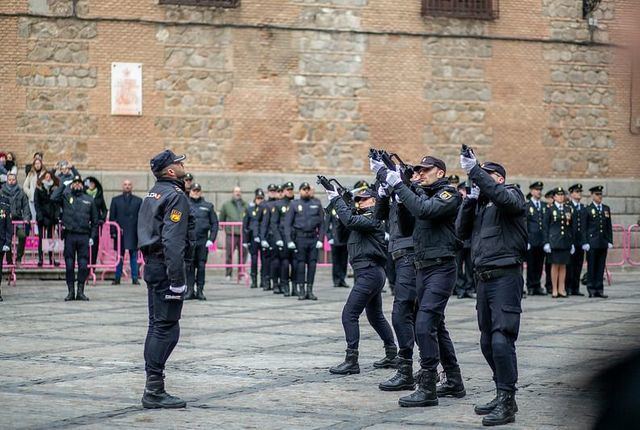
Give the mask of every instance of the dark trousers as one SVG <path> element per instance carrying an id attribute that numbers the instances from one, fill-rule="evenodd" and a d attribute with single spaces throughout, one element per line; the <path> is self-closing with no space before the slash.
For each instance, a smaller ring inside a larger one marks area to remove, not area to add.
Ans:
<path id="1" fill-rule="evenodd" d="M 527 252 L 527 268 L 526 279 L 527 277 L 526 285 L 529 292 L 541 288 L 541 278 L 544 265 L 545 254 L 542 246 L 538 247 L 532 246 Z"/>
<path id="2" fill-rule="evenodd" d="M 589 292 L 593 294 L 597 292 L 602 293 L 604 288 L 603 281 L 606 263 L 608 248 L 594 249 L 593 248 L 587 253 L 588 269 L 588 283 L 587 287 Z"/>
<path id="3" fill-rule="evenodd" d="M 443 264 L 417 270 L 417 292 L 418 308 L 415 335 L 420 350 L 421 368 L 432 371 L 436 370 L 440 360 L 445 371 L 458 370 L 458 365 L 454 347 L 445 324 L 445 309 L 454 287 L 456 278 L 456 268 L 454 260 Z"/>
<path id="4" fill-rule="evenodd" d="M 92 265 L 94 265 L 98 263 L 98 258 L 99 244 L 101 233 L 102 227 L 99 227 L 99 231 L 97 236 L 94 239 L 94 243 L 91 247 L 90 250 L 91 254 L 91 258 L 90 261 Z"/>
<path id="5" fill-rule="evenodd" d="M 295 257 L 292 251 L 285 247 L 280 252 L 280 271 L 279 275 L 280 279 L 280 285 L 283 289 L 288 285 L 290 280 L 295 280 L 293 273 L 291 270 L 292 264 L 292 259 Z"/>
<path id="6" fill-rule="evenodd" d="M 381 292 L 384 286 L 385 280 L 385 273 L 383 267 L 379 266 L 371 266 L 364 268 L 355 270 L 357 275 L 354 287 L 352 288 L 342 311 L 342 322 L 348 349 L 358 349 L 360 337 L 359 324 L 359 317 L 365 310 L 368 321 L 383 341 L 385 346 L 395 346 L 393 332 L 383 313 L 382 306 L 382 296 Z"/>
<path id="7" fill-rule="evenodd" d="M 480 342 L 482 352 L 493 373 L 493 378 L 496 383 L 496 387 L 501 390 L 515 391 L 518 376 L 515 344 L 519 331 L 521 311 L 521 302 L 523 283 L 522 276 L 516 273 L 485 281 L 478 280 L 477 289 L 477 315 L 479 328 L 481 333 Z"/>
<path id="8" fill-rule="evenodd" d="M 348 256 L 347 245 L 332 245 L 331 249 L 332 267 L 332 277 L 334 285 L 340 285 L 345 284 L 345 280 L 347 273 Z"/>
<path id="9" fill-rule="evenodd" d="M 205 283 L 205 273 L 208 254 L 208 249 L 204 243 L 202 244 L 196 244 L 193 248 L 192 260 L 187 269 L 187 285 L 191 288 L 193 288 L 194 284 L 199 287 L 203 287 Z"/>
<path id="10" fill-rule="evenodd" d="M 313 285 L 315 277 L 318 255 L 318 250 L 316 246 L 318 239 L 317 237 L 297 237 L 295 241 L 296 247 L 295 259 L 296 263 L 296 275 L 295 282 L 298 284 L 306 283 L 308 285 Z"/>
<path id="11" fill-rule="evenodd" d="M 392 324 L 398 340 L 399 354 L 402 358 L 408 359 L 412 359 L 415 340 L 416 300 L 417 296 L 416 277 L 416 270 L 414 264 L 414 254 L 408 254 L 397 259 L 394 263 L 396 276 L 395 293 L 392 311 Z"/>
<path id="12" fill-rule="evenodd" d="M 456 253 L 456 266 L 457 270 L 456 275 L 456 292 L 458 295 L 462 295 L 467 292 L 473 292 L 475 289 L 475 285 L 473 271 L 473 267 L 470 248 L 463 248 Z"/>
<path id="13" fill-rule="evenodd" d="M 386 275 L 390 289 L 394 292 L 395 288 L 396 280 L 397 276 L 395 263 L 390 253 L 386 251 L 386 257 L 387 257 L 385 269 Z"/>
<path id="14" fill-rule="evenodd" d="M 263 257 L 259 253 L 260 245 L 252 240 L 249 244 L 248 248 L 251 258 L 251 264 L 250 273 L 252 277 L 258 275 L 258 259 Z"/>
<path id="15" fill-rule="evenodd" d="M 75 263 L 77 258 L 78 267 L 77 286 L 84 286 L 89 273 L 88 265 L 89 261 L 89 234 L 83 234 L 66 232 L 64 240 L 64 254 L 66 269 L 66 280 L 67 286 L 73 288 L 75 281 Z"/>
<path id="16" fill-rule="evenodd" d="M 545 275 L 545 288 L 547 292 L 551 292 L 552 290 L 551 267 L 551 263 L 549 261 L 549 259 L 551 254 L 545 254 L 545 261 L 544 265 Z"/>
<path id="17" fill-rule="evenodd" d="M 183 303 L 183 295 L 172 293 L 169 288 L 170 283 L 166 273 L 166 265 L 160 260 L 156 261 L 147 259 L 144 274 L 144 279 L 147 284 L 148 294 L 149 325 L 144 348 L 145 370 L 147 374 L 163 375 L 165 364 L 179 340 L 180 331 L 179 322 L 181 315 Z"/>
<path id="18" fill-rule="evenodd" d="M 43 256 L 42 245 L 43 239 L 53 239 L 54 227 L 53 225 L 45 226 L 44 223 L 38 222 L 38 231 L 40 236 L 40 240 L 38 242 L 38 259 L 41 263 L 43 260 Z M 49 251 L 48 253 L 49 259 L 49 263 L 53 265 L 53 252 Z"/>
<path id="19" fill-rule="evenodd" d="M 264 284 L 270 282 L 271 276 L 271 263 L 273 251 L 271 248 L 264 248 L 260 247 L 261 259 L 261 279 Z"/>
<path id="20" fill-rule="evenodd" d="M 570 263 L 567 268 L 565 283 L 566 291 L 570 294 L 574 294 L 579 292 L 580 284 L 581 273 L 584 260 L 584 252 L 581 248 L 581 245 L 575 245 L 575 251 L 573 255 L 571 255 Z"/>
<path id="21" fill-rule="evenodd" d="M 128 250 L 129 254 L 130 263 L 131 271 L 131 276 L 133 281 L 137 280 L 139 275 L 138 268 L 138 260 L 137 262 L 138 255 L 138 251 L 134 249 L 135 250 Z M 122 275 L 123 270 L 125 253 L 125 249 L 121 249 L 120 261 L 116 268 L 115 275 L 115 279 L 119 281 Z"/>
<path id="22" fill-rule="evenodd" d="M 272 247 L 270 249 L 269 254 L 270 280 L 272 283 L 273 287 L 280 285 L 281 267 L 281 262 L 283 255 L 284 248 L 280 248 L 273 243 L 273 241 L 269 241 Z"/>
<path id="23" fill-rule="evenodd" d="M 26 237 L 28 234 L 29 228 L 29 224 L 17 227 L 15 231 L 17 239 L 17 255 L 16 262 L 20 262 L 24 254 L 25 247 L 26 241 Z M 14 264 L 13 257 L 13 251 L 11 250 L 6 253 L 6 258 L 7 264 L 11 265 Z"/>
<path id="24" fill-rule="evenodd" d="M 228 265 L 233 263 L 233 255 L 236 251 L 238 255 L 237 259 L 238 264 L 244 264 L 246 261 L 246 253 L 243 252 L 242 242 L 240 234 L 231 234 L 229 231 L 226 235 L 226 239 L 225 243 L 226 249 L 225 251 L 226 255 L 225 263 Z M 232 268 L 228 267 L 225 271 L 226 276 L 232 276 Z M 240 256 L 242 253 L 242 259 Z"/>

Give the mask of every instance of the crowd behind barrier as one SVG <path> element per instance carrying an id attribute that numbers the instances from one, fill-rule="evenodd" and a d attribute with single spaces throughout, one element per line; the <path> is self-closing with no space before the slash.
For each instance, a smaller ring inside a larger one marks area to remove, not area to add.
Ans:
<path id="1" fill-rule="evenodd" d="M 13 254 L 17 255 L 18 240 L 17 229 L 24 228 L 27 234 L 25 241 L 25 252 L 22 262 L 18 267 L 15 263 L 3 265 L 3 271 L 8 272 L 9 284 L 15 286 L 17 281 L 16 269 L 34 272 L 45 269 L 64 269 L 65 262 L 63 252 L 64 247 L 61 235 L 62 228 L 59 224 L 54 230 L 53 237 L 41 239 L 36 222 L 27 223 L 20 221 L 13 221 L 14 233 L 12 243 Z M 116 222 L 106 221 L 99 229 L 100 236 L 97 262 L 89 261 L 91 284 L 96 285 L 99 275 L 101 282 L 105 277 L 114 272 L 121 259 L 121 228 Z M 608 252 L 607 267 L 640 266 L 640 225 L 636 224 L 626 227 L 619 224 L 613 224 L 614 248 Z M 241 246 L 239 250 L 239 258 L 230 264 L 225 264 L 226 236 L 222 233 L 209 249 L 209 255 L 206 266 L 207 269 L 220 269 L 233 268 L 238 269 L 237 282 L 243 281 L 248 282 L 249 261 L 242 263 L 247 250 Z M 318 264 L 319 267 L 331 267 L 331 246 L 325 238 L 323 247 Z M 242 222 L 220 222 L 220 229 L 231 227 L 231 239 L 239 234 L 242 244 Z M 144 261 L 140 252 L 138 252 L 140 278 L 144 269 Z M 123 271 L 123 278 L 130 278 L 129 268 L 126 259 Z M 40 239 L 42 242 L 42 264 L 38 264 L 39 260 L 38 256 Z M 48 258 L 48 252 L 52 252 L 52 259 Z M 607 275 L 610 284 L 610 276 L 607 271 Z"/>

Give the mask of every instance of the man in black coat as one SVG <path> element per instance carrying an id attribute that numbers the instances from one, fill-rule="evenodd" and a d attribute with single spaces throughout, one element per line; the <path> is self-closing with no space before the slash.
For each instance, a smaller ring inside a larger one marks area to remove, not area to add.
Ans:
<path id="1" fill-rule="evenodd" d="M 123 181 L 122 188 L 122 194 L 114 197 L 111 202 L 109 213 L 109 220 L 118 224 L 120 228 L 120 260 L 117 266 L 113 285 L 118 285 L 122 275 L 125 251 L 129 251 L 132 283 L 135 285 L 140 285 L 138 278 L 137 245 L 138 240 L 137 233 L 138 213 L 142 202 L 141 198 L 132 194 L 133 188 L 132 182 L 128 179 Z M 116 239 L 118 232 L 116 228 L 112 227 L 110 232 L 112 237 Z"/>
<path id="2" fill-rule="evenodd" d="M 607 298 L 603 291 L 603 279 L 606 266 L 606 261 L 608 250 L 613 248 L 613 238 L 611 212 L 610 207 L 602 203 L 603 197 L 603 186 L 599 185 L 589 189 L 593 201 L 586 209 L 584 241 L 582 249 L 587 252 L 588 270 L 588 289 L 589 297 Z"/>
<path id="3" fill-rule="evenodd" d="M 527 228 L 528 232 L 527 255 L 527 272 L 526 276 L 527 280 L 526 284 L 529 295 L 546 295 L 546 290 L 542 288 L 541 283 L 542 272 L 544 265 L 545 254 L 543 250 L 544 243 L 543 224 L 544 216 L 547 210 L 547 205 L 541 201 L 543 185 L 539 180 L 529 185 L 531 197 L 527 205 Z"/>

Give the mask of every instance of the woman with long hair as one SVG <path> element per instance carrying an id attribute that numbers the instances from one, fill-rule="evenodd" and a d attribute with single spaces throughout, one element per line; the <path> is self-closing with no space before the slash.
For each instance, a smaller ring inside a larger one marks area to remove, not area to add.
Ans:
<path id="1" fill-rule="evenodd" d="M 570 261 L 571 255 L 576 251 L 573 244 L 572 223 L 572 210 L 570 206 L 565 204 L 565 191 L 561 186 L 553 190 L 553 204 L 545 214 L 543 222 L 543 226 L 545 241 L 544 250 L 548 255 L 551 266 L 552 298 L 566 298 L 567 294 L 565 288 L 566 268 Z"/>
<path id="2" fill-rule="evenodd" d="M 23 184 L 23 189 L 27 195 L 29 200 L 29 204 L 32 216 L 32 221 L 36 221 L 35 198 L 35 193 L 37 186 L 38 179 L 45 174 L 46 170 L 41 159 L 35 158 L 31 166 Z"/>

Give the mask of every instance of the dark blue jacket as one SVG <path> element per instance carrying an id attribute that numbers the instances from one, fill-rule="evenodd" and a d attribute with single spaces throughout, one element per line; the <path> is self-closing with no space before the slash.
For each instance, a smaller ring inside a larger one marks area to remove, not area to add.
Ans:
<path id="1" fill-rule="evenodd" d="M 11 202 L 6 198 L 3 195 L 0 199 L 0 248 L 7 246 L 11 247 L 12 236 L 13 234 L 13 229 L 11 215 Z"/>
<path id="2" fill-rule="evenodd" d="M 570 250 L 573 240 L 573 214 L 570 206 L 563 204 L 559 209 L 554 203 L 546 212 L 544 218 L 544 235 L 545 243 L 550 244 L 552 250 L 556 251 L 565 250 Z"/>
<path id="3" fill-rule="evenodd" d="M 91 238 L 97 238 L 98 232 L 98 212 L 93 198 L 84 192 L 84 190 L 72 190 L 70 186 L 66 186 L 62 185 L 53 191 L 50 199 L 62 205 L 62 222 L 65 232 L 84 234 L 89 234 Z"/>
<path id="4" fill-rule="evenodd" d="M 142 202 L 141 198 L 130 193 L 124 193 L 114 197 L 111 202 L 109 212 L 109 220 L 118 224 L 122 231 L 122 241 L 121 245 L 123 250 L 136 250 L 138 245 L 137 227 L 138 221 L 138 215 Z M 112 236 L 115 236 L 115 227 L 112 231 Z"/>
<path id="5" fill-rule="evenodd" d="M 608 247 L 608 243 L 613 243 L 613 238 L 611 212 L 610 207 L 606 205 L 602 204 L 602 211 L 599 211 L 594 203 L 591 203 L 586 209 L 586 216 L 585 243 L 588 243 L 592 249 L 605 249 Z"/>
<path id="6" fill-rule="evenodd" d="M 307 198 L 309 199 L 296 199 L 291 202 L 285 217 L 284 223 L 285 242 L 289 242 L 294 241 L 297 233 L 315 234 L 318 240 L 322 241 L 324 236 L 324 211 L 319 201 L 315 199 Z"/>
<path id="7" fill-rule="evenodd" d="M 546 202 L 540 201 L 539 202 L 540 209 L 537 209 L 533 202 L 529 201 L 527 204 L 527 220 L 528 242 L 533 247 L 541 247 L 545 244 L 544 231 L 544 217 L 548 209 Z"/>
<path id="8" fill-rule="evenodd" d="M 218 233 L 219 225 L 218 218 L 214 208 L 213 204 L 201 197 L 198 199 L 189 198 L 189 200 L 194 218 L 195 218 L 195 245 L 201 245 L 205 244 L 207 240 L 215 241 Z"/>

